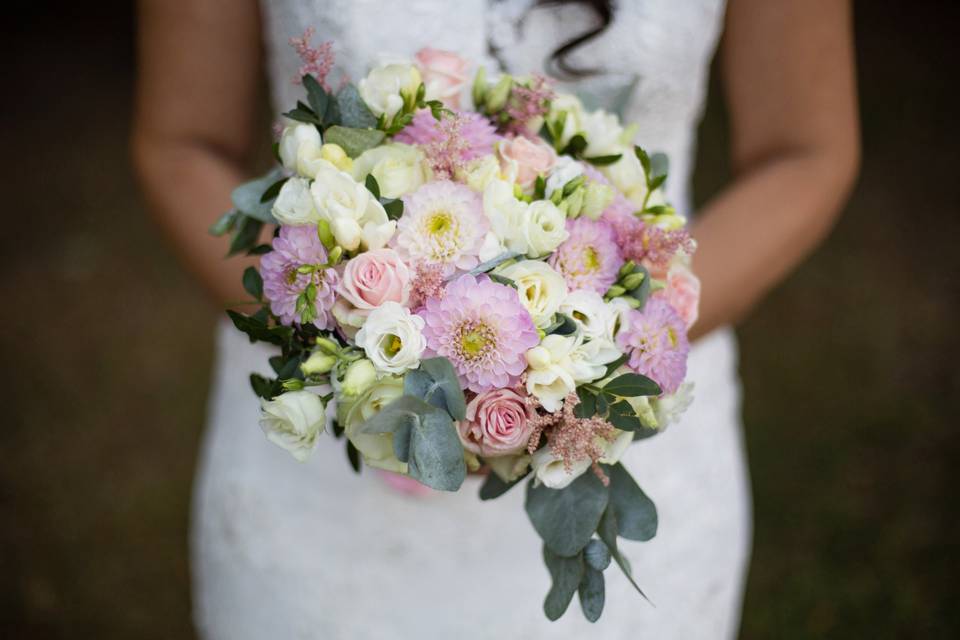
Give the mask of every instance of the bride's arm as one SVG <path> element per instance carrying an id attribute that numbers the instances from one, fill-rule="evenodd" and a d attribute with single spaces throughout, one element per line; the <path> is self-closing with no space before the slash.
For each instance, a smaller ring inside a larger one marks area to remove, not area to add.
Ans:
<path id="1" fill-rule="evenodd" d="M 730 0 L 721 61 L 730 118 L 732 164 L 735 181 L 707 205 L 693 230 L 700 246 L 694 260 L 696 269 L 703 282 L 701 316 L 692 333 L 701 335 L 718 326 L 737 320 L 767 291 L 788 274 L 826 236 L 852 187 L 859 164 L 859 142 L 850 4 L 843 0 Z"/>
<path id="2" fill-rule="evenodd" d="M 149 207 L 187 265 L 212 295 L 221 302 L 246 298 L 240 283 L 245 260 L 224 260 L 226 243 L 206 232 L 219 215 L 231 207 L 229 192 L 249 175 L 249 161 L 256 141 L 254 137 L 260 62 L 260 26 L 256 0 L 140 0 L 139 5 L 139 72 L 132 143 L 134 161 Z"/>

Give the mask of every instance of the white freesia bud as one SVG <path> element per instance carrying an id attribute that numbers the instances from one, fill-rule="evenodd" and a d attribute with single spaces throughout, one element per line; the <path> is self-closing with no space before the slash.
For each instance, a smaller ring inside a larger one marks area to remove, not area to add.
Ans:
<path id="1" fill-rule="evenodd" d="M 595 111 L 582 113 L 580 117 L 580 129 L 587 141 L 587 146 L 582 154 L 586 157 L 597 157 L 611 155 L 624 152 L 624 142 L 625 132 L 617 116 L 600 109 Z"/>
<path id="2" fill-rule="evenodd" d="M 305 461 L 316 445 L 317 437 L 325 428 L 325 407 L 318 395 L 308 391 L 301 390 L 284 393 L 272 400 L 261 399 L 262 414 L 259 422 L 262 429 L 270 441 L 291 453 L 294 458 L 301 462 Z"/>
<path id="3" fill-rule="evenodd" d="M 278 151 L 283 167 L 291 171 L 295 171 L 305 178 L 312 178 L 315 172 L 315 162 L 320 159 L 322 141 L 320 133 L 313 124 L 297 123 L 285 127 L 281 135 L 278 147 Z"/>
<path id="4" fill-rule="evenodd" d="M 381 434 L 360 433 L 360 428 L 364 422 L 380 412 L 384 407 L 403 395 L 403 379 L 399 377 L 386 377 L 379 380 L 374 379 L 369 387 L 359 397 L 343 399 L 338 405 L 339 419 L 344 428 L 346 436 L 361 454 L 365 463 L 372 467 L 394 472 L 407 473 L 407 465 L 396 458 L 393 447 L 393 435 L 389 433 Z"/>
<path id="5" fill-rule="evenodd" d="M 272 214 L 281 225 L 300 225 L 315 224 L 320 218 L 316 211 L 311 193 L 309 180 L 299 177 L 291 177 L 282 186 L 272 208 Z"/>
<path id="6" fill-rule="evenodd" d="M 518 231 L 526 250 L 526 255 L 532 258 L 540 257 L 552 252 L 569 237 L 569 233 L 566 229 L 566 217 L 561 209 L 548 200 L 537 200 L 522 208 L 517 220 L 519 224 Z"/>
<path id="7" fill-rule="evenodd" d="M 311 192 L 316 210 L 321 219 L 327 221 L 337 244 L 349 251 L 354 251 L 359 248 L 370 249 L 382 248 L 392 236 L 396 227 L 395 221 L 389 220 L 383 207 L 363 185 L 354 180 L 351 175 L 338 169 L 331 163 L 321 160 L 321 164 L 311 188 Z"/>
<path id="8" fill-rule="evenodd" d="M 353 165 L 353 160 L 349 157 L 341 146 L 333 143 L 326 143 L 321 146 L 320 153 L 321 158 L 329 162 L 341 170 L 348 172 L 352 171 Z"/>
<path id="9" fill-rule="evenodd" d="M 425 324 L 424 320 L 396 302 L 390 301 L 371 311 L 363 325 L 356 335 L 356 344 L 363 349 L 378 371 L 394 374 L 398 374 L 419 366 L 421 357 L 426 347 L 426 341 L 422 333 Z"/>
<path id="10" fill-rule="evenodd" d="M 561 189 L 570 181 L 584 173 L 583 167 L 575 160 L 568 156 L 560 156 L 549 175 L 546 181 L 545 190 L 545 197 L 550 198 L 554 191 Z"/>
<path id="11" fill-rule="evenodd" d="M 537 398 L 546 410 L 552 412 L 560 410 L 565 397 L 576 390 L 576 381 L 573 374 L 574 364 L 572 357 L 573 353 L 581 344 L 581 340 L 574 336 L 564 336 L 554 334 L 545 336 L 540 345 L 527 351 L 528 366 L 526 388 L 529 393 Z"/>
<path id="12" fill-rule="evenodd" d="M 330 372 L 338 360 L 335 356 L 320 350 L 316 350 L 299 366 L 305 376 L 316 375 L 322 375 Z"/>
<path id="13" fill-rule="evenodd" d="M 352 176 L 362 184 L 368 175 L 373 175 L 379 186 L 381 196 L 385 198 L 398 198 L 415 190 L 431 178 L 431 173 L 423 152 L 416 146 L 399 143 L 391 143 L 365 150 L 353 163 Z"/>
<path id="14" fill-rule="evenodd" d="M 358 89 L 362 98 L 373 114 L 379 116 L 383 115 L 389 121 L 402 109 L 406 100 L 411 98 L 416 92 L 421 82 L 421 76 L 415 65 L 404 63 L 393 63 L 377 67 L 371 70 L 367 77 L 358 82 Z"/>
<path id="15" fill-rule="evenodd" d="M 358 396 L 368 389 L 372 385 L 377 381 L 377 373 L 374 365 L 370 360 L 364 359 L 360 359 L 349 364 L 339 389 L 342 395 L 351 396 Z"/>
<path id="16" fill-rule="evenodd" d="M 531 462 L 536 484 L 542 484 L 552 489 L 562 489 L 566 487 L 591 467 L 592 461 L 588 458 L 573 463 L 569 472 L 566 468 L 562 460 L 552 452 L 549 446 L 545 446 L 534 453 Z"/>
<path id="17" fill-rule="evenodd" d="M 562 276 L 545 262 L 533 260 L 523 260 L 498 269 L 498 273 L 514 281 L 516 285 L 520 301 L 530 314 L 537 327 L 544 328 L 550 325 L 556 312 L 568 293 L 566 282 Z"/>

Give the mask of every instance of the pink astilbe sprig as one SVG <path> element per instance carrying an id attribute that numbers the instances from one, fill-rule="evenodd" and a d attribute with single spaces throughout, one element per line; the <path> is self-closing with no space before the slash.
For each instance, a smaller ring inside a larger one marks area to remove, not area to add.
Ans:
<path id="1" fill-rule="evenodd" d="M 653 272 L 665 272 L 673 258 L 680 254 L 692 255 L 696 248 L 696 244 L 686 227 L 668 230 L 646 223 L 632 212 L 634 208 L 625 198 L 619 195 L 604 213 L 602 219 L 611 224 L 615 232 L 623 258 L 644 264 Z"/>
<path id="2" fill-rule="evenodd" d="M 488 120 L 479 114 L 467 111 L 443 111 L 440 121 L 436 119 L 429 109 L 422 109 L 415 114 L 413 121 L 393 137 L 398 142 L 420 145 L 433 170 L 439 177 L 449 179 L 468 162 L 479 157 L 492 154 L 494 145 L 500 138 Z"/>
<path id="3" fill-rule="evenodd" d="M 541 74 L 533 74 L 527 86 L 519 83 L 512 87 L 505 111 L 509 117 L 508 131 L 519 134 L 527 131 L 532 121 L 548 112 L 550 102 L 555 96 L 551 81 Z"/>
<path id="4" fill-rule="evenodd" d="M 436 263 L 418 262 L 415 268 L 414 276 L 411 283 L 411 307 L 415 309 L 422 307 L 426 300 L 431 298 L 442 299 L 445 291 L 446 281 L 443 265 Z"/>
<path id="5" fill-rule="evenodd" d="M 576 462 L 589 458 L 593 471 L 605 486 L 609 484 L 609 479 L 600 466 L 599 462 L 606 452 L 601 442 L 613 442 L 617 436 L 617 429 L 604 419 L 596 415 L 581 419 L 575 415 L 575 408 L 581 401 L 576 393 L 570 393 L 565 397 L 561 411 L 539 415 L 529 421 L 533 428 L 528 444 L 527 450 L 531 455 L 537 450 L 542 433 L 546 433 L 548 446 L 553 454 L 562 461 L 566 472 L 571 473 Z"/>
<path id="6" fill-rule="evenodd" d="M 314 27 L 308 27 L 301 37 L 291 37 L 288 42 L 290 46 L 294 48 L 302 63 L 298 70 L 298 75 L 292 80 L 296 84 L 301 84 L 303 75 L 313 75 L 321 86 L 327 91 L 331 90 L 327 82 L 327 78 L 333 67 L 335 60 L 332 42 L 325 42 L 316 47 L 312 46 L 309 41 L 315 33 Z"/>

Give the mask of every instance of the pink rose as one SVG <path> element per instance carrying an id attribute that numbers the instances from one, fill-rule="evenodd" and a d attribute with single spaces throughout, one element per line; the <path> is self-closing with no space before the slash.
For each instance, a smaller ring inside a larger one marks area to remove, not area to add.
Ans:
<path id="1" fill-rule="evenodd" d="M 480 455 L 492 457 L 518 453 L 525 449 L 533 429 L 530 420 L 536 416 L 533 406 L 526 401 L 526 396 L 508 388 L 502 388 L 480 393 L 466 405 L 466 421 L 457 424 L 461 440 L 466 449 Z"/>
<path id="2" fill-rule="evenodd" d="M 427 47 L 420 50 L 415 55 L 416 64 L 421 74 L 426 90 L 426 100 L 438 99 L 444 102 L 445 106 L 459 108 L 461 91 L 468 81 L 468 62 L 456 54 L 451 52 Z"/>
<path id="3" fill-rule="evenodd" d="M 553 167 L 556 161 L 556 155 L 553 149 L 542 141 L 533 141 L 521 135 L 514 138 L 501 141 L 498 146 L 498 151 L 503 165 L 511 160 L 516 162 L 518 168 L 517 181 L 523 189 L 527 189 L 533 185 L 538 175 L 546 175 Z"/>
<path id="4" fill-rule="evenodd" d="M 346 262 L 337 289 L 338 294 L 364 315 L 390 301 L 404 305 L 408 303 L 411 291 L 411 272 L 395 250 L 387 248 L 363 252 Z"/>
<path id="5" fill-rule="evenodd" d="M 699 280 L 688 267 L 681 264 L 676 264 L 670 267 L 666 277 L 667 285 L 665 292 L 667 301 L 678 313 L 684 321 L 688 330 L 696 321 L 698 317 L 701 284 Z"/>

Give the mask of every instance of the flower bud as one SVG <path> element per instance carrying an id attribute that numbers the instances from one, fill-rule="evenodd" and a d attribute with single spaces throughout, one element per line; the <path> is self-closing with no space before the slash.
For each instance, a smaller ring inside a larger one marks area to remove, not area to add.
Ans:
<path id="1" fill-rule="evenodd" d="M 587 183 L 583 199 L 583 207 L 581 213 L 591 219 L 598 219 L 614 198 L 615 192 L 613 188 L 595 181 L 591 181 Z"/>
<path id="2" fill-rule="evenodd" d="M 336 243 L 335 239 L 330 229 L 329 221 L 322 219 L 317 222 L 317 228 L 318 236 L 321 242 L 328 251 L 334 247 Z"/>
<path id="3" fill-rule="evenodd" d="M 485 67 L 480 66 L 477 70 L 472 88 L 472 97 L 475 108 L 479 110 L 484 104 L 487 91 L 486 72 Z"/>
<path id="4" fill-rule="evenodd" d="M 341 246 L 337 245 L 330 251 L 328 261 L 330 265 L 334 265 L 338 264 L 343 255 L 343 249 Z"/>
<path id="5" fill-rule="evenodd" d="M 534 369 L 545 368 L 550 364 L 551 358 L 550 353 L 544 346 L 537 346 L 530 349 L 526 352 L 526 358 L 529 365 Z"/>
<path id="6" fill-rule="evenodd" d="M 626 292 L 626 288 L 620 285 L 615 284 L 610 287 L 606 293 L 606 297 L 611 298 L 621 296 Z"/>
<path id="7" fill-rule="evenodd" d="M 352 170 L 353 160 L 348 156 L 343 148 L 336 144 L 332 143 L 326 143 L 321 146 L 320 151 L 321 158 L 328 161 L 342 171 L 349 172 Z"/>
<path id="8" fill-rule="evenodd" d="M 513 78 L 509 75 L 503 75 L 494 87 L 489 90 L 486 96 L 486 107 L 489 112 L 495 112 L 501 110 L 505 105 L 509 96 L 513 83 Z"/>
<path id="9" fill-rule="evenodd" d="M 367 359 L 361 359 L 351 363 L 348 367 L 341 386 L 342 390 L 345 395 L 356 396 L 360 395 L 374 384 L 377 380 L 377 376 L 375 368 L 372 362 Z"/>
<path id="10" fill-rule="evenodd" d="M 305 376 L 327 374 L 337 362 L 337 357 L 321 350 L 317 350 L 312 353 L 307 360 L 300 364 L 300 368 Z"/>
<path id="11" fill-rule="evenodd" d="M 645 278 L 645 274 L 642 272 L 636 272 L 628 275 L 621 281 L 622 286 L 628 291 L 632 291 L 641 285 Z"/>
<path id="12" fill-rule="evenodd" d="M 632 273 L 636 264 L 633 260 L 627 260 L 619 270 L 618 276 L 622 278 Z"/>
<path id="13" fill-rule="evenodd" d="M 562 204 L 566 205 L 566 213 L 569 218 L 575 218 L 579 216 L 583 208 L 584 194 L 585 189 L 581 188 L 574 191 L 564 200 Z"/>
<path id="14" fill-rule="evenodd" d="M 295 378 L 290 379 L 282 381 L 282 388 L 286 391 L 299 391 L 303 389 L 304 385 L 303 381 Z"/>
<path id="15" fill-rule="evenodd" d="M 323 337 L 318 337 L 315 342 L 318 349 L 330 355 L 338 355 L 340 351 L 340 347 L 339 344 L 329 338 Z"/>

